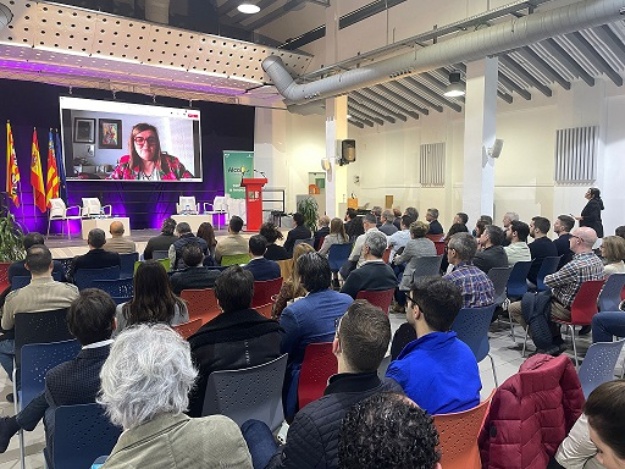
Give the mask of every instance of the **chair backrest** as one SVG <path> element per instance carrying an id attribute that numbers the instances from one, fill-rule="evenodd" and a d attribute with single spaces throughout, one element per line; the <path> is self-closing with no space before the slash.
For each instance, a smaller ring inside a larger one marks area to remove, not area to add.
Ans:
<path id="1" fill-rule="evenodd" d="M 601 384 L 610 381 L 614 380 L 616 366 L 625 340 L 620 340 L 615 342 L 601 342 L 593 343 L 588 349 L 585 357 L 579 370 L 579 377 L 585 397 L 587 398 L 592 391 Z"/>
<path id="2" fill-rule="evenodd" d="M 272 302 L 272 296 L 279 294 L 283 281 L 282 277 L 278 277 L 278 278 L 265 281 L 254 281 L 254 294 L 252 302 L 252 307 L 264 305 Z"/>
<path id="3" fill-rule="evenodd" d="M 495 296 L 494 303 L 497 305 L 502 305 L 506 298 L 506 289 L 508 282 L 512 269 L 512 267 L 492 267 L 488 272 L 488 276 L 493 283 L 495 290 Z"/>
<path id="4" fill-rule="evenodd" d="M 326 387 L 329 377 L 337 373 L 338 369 L 337 359 L 332 352 L 332 342 L 322 343 L 312 343 L 307 345 L 305 351 L 300 373 L 298 387 L 298 400 L 300 409 L 309 403 L 321 397 Z"/>
<path id="5" fill-rule="evenodd" d="M 308 244 L 314 248 L 314 237 L 310 237 L 312 238 L 300 239 L 295 240 L 294 245 L 295 246 L 300 245 L 298 244 L 304 243 Z"/>
<path id="6" fill-rule="evenodd" d="M 256 306 L 254 308 L 258 313 L 267 318 L 271 320 L 272 316 L 273 303 L 269 303 L 264 305 Z"/>
<path id="7" fill-rule="evenodd" d="M 45 383 L 45 375 L 51 368 L 75 358 L 80 351 L 81 347 L 77 340 L 73 339 L 59 342 L 43 343 L 32 343 L 24 345 L 21 349 L 21 366 L 19 370 L 21 374 L 21 400 L 20 402 L 22 409 L 34 398 L 44 391 Z"/>
<path id="8" fill-rule="evenodd" d="M 45 343 L 65 341 L 73 339 L 66 322 L 67 309 L 60 309 L 35 313 L 23 312 L 17 312 L 15 316 L 15 358 L 16 368 L 19 368 L 21 364 L 21 350 L 24 345 L 35 343 Z"/>
<path id="9" fill-rule="evenodd" d="M 494 304 L 480 308 L 465 308 L 461 309 L 453 323 L 451 330 L 456 332 L 458 338 L 464 342 L 470 347 L 476 358 L 477 362 L 479 362 L 486 357 L 489 352 L 489 348 L 488 331 L 496 305 Z"/>
<path id="10" fill-rule="evenodd" d="M 172 326 L 173 329 L 181 335 L 184 339 L 188 339 L 192 335 L 202 326 L 202 318 L 196 318 L 186 323 Z"/>
<path id="11" fill-rule="evenodd" d="M 356 299 L 364 299 L 373 305 L 381 308 L 384 313 L 388 315 L 388 310 L 390 306 L 394 296 L 395 288 L 391 288 L 391 289 L 375 291 L 368 291 L 362 290 L 357 293 Z"/>
<path id="12" fill-rule="evenodd" d="M 215 290 L 210 288 L 203 289 L 186 289 L 181 291 L 180 297 L 186 301 L 190 320 L 198 318 L 202 318 L 202 323 L 205 324 L 218 315 L 220 311 L 217 299 L 215 295 Z"/>
<path id="13" fill-rule="evenodd" d="M 386 264 L 388 264 L 390 260 L 390 254 L 392 250 L 392 246 L 391 248 L 390 246 L 386 248 L 383 254 L 382 259 Z"/>
<path id="14" fill-rule="evenodd" d="M 426 256 L 418 258 L 415 265 L 415 269 L 413 275 L 413 280 L 422 277 L 429 276 L 433 276 L 440 275 L 440 270 L 442 259 L 442 255 L 435 256 Z"/>
<path id="15" fill-rule="evenodd" d="M 112 267 L 93 269 L 80 269 L 75 272 L 73 278 L 75 284 L 80 290 L 93 287 L 93 280 L 116 279 L 120 278 L 120 266 L 112 266 Z"/>
<path id="16" fill-rule="evenodd" d="M 180 196 L 178 204 L 178 214 L 181 214 L 187 211 L 191 211 L 196 212 L 196 200 L 195 196 Z"/>
<path id="17" fill-rule="evenodd" d="M 69 406 L 60 406 L 55 410 L 54 453 L 51 457 L 54 462 L 54 467 L 66 469 L 78 469 L 89 468 L 96 458 L 105 454 L 110 454 L 121 433 L 122 429 L 113 425 L 100 405 L 94 403 Z"/>
<path id="18" fill-rule="evenodd" d="M 250 419 L 259 420 L 267 424 L 272 431 L 276 430 L 282 423 L 283 419 L 282 390 L 286 369 L 288 355 L 284 354 L 278 358 L 262 365 L 238 370 L 226 370 L 212 372 L 209 376 L 204 401 L 202 416 L 218 414 L 226 415 L 240 425 Z"/>
<path id="19" fill-rule="evenodd" d="M 66 278 L 68 275 L 70 270 L 73 263 L 74 259 L 73 257 L 69 258 L 55 258 L 54 261 L 56 262 L 60 262 L 65 276 Z"/>
<path id="20" fill-rule="evenodd" d="M 437 255 L 440 255 L 444 254 L 445 247 L 446 245 L 445 241 L 434 241 L 436 251 Z"/>
<path id="21" fill-rule="evenodd" d="M 441 241 L 443 240 L 444 236 L 443 234 L 426 234 L 426 238 L 427 238 L 434 242 Z"/>
<path id="22" fill-rule="evenodd" d="M 572 303 L 571 308 L 571 322 L 577 325 L 590 325 L 593 317 L 598 311 L 597 301 L 600 291 L 604 284 L 604 280 L 595 280 L 583 282 Z"/>
<path id="23" fill-rule="evenodd" d="M 548 288 L 544 283 L 545 276 L 552 274 L 557 270 L 560 260 L 560 256 L 549 256 L 542 259 L 541 265 L 537 274 L 537 291 L 544 291 Z"/>
<path id="24" fill-rule="evenodd" d="M 11 291 L 14 291 L 30 284 L 32 276 L 31 278 L 30 274 L 29 276 L 13 276 L 11 280 Z"/>
<path id="25" fill-rule="evenodd" d="M 137 252 L 133 252 L 135 253 L 120 254 L 121 263 L 120 274 L 120 278 L 125 278 L 129 277 L 132 278 L 134 273 L 134 263 L 139 260 L 139 256 Z"/>
<path id="26" fill-rule="evenodd" d="M 441 452 L 441 466 L 446 469 L 478 469 L 482 468 L 478 443 L 478 437 L 486 414 L 489 408 L 493 393 L 487 399 L 474 408 L 458 413 L 434 415 L 434 423 L 439 434 L 439 445 Z"/>
<path id="27" fill-rule="evenodd" d="M 167 259 L 168 257 L 168 251 L 166 250 L 154 250 L 152 253 L 152 257 L 154 260 Z"/>
<path id="28" fill-rule="evenodd" d="M 212 206 L 213 206 L 213 211 L 218 212 L 226 212 L 228 207 L 227 204 L 227 197 L 223 196 L 216 196 L 214 199 Z"/>
<path id="29" fill-rule="evenodd" d="M 4 291 L 5 289 L 9 287 L 8 274 L 8 270 L 11 264 L 11 262 L 0 262 L 0 293 Z"/>
<path id="30" fill-rule="evenodd" d="M 599 296 L 598 303 L 600 311 L 618 311 L 621 300 L 621 294 L 625 285 L 625 273 L 616 273 L 609 276 Z"/>
<path id="31" fill-rule="evenodd" d="M 342 266 L 348 259 L 353 247 L 353 243 L 345 243 L 341 244 L 334 244 L 330 246 L 328 253 L 328 259 L 330 266 L 332 272 L 338 272 Z"/>
<path id="32" fill-rule="evenodd" d="M 94 288 L 98 288 L 104 291 L 113 297 L 122 298 L 132 298 L 134 294 L 133 287 L 133 277 L 128 278 L 118 279 L 101 279 L 93 280 L 92 284 Z"/>
<path id="33" fill-rule="evenodd" d="M 507 289 L 507 297 L 510 299 L 517 299 L 522 297 L 527 292 L 528 288 L 526 279 L 532 264 L 532 261 L 519 261 L 514 264 L 508 280 Z"/>
<path id="34" fill-rule="evenodd" d="M 281 276 L 283 280 L 290 279 L 292 274 L 294 264 L 292 258 L 288 259 L 276 261 L 278 264 L 280 268 L 281 272 Z"/>
<path id="35" fill-rule="evenodd" d="M 227 255 L 222 256 L 221 261 L 221 265 L 224 266 L 236 265 L 245 264 L 249 263 L 250 258 L 249 254 L 245 254 Z"/>
<path id="36" fill-rule="evenodd" d="M 65 202 L 60 198 L 55 198 L 50 199 L 49 218 L 65 218 L 67 209 Z"/>
<path id="37" fill-rule="evenodd" d="M 82 198 L 82 217 L 96 216 L 100 215 L 101 207 L 101 201 L 97 198 Z"/>

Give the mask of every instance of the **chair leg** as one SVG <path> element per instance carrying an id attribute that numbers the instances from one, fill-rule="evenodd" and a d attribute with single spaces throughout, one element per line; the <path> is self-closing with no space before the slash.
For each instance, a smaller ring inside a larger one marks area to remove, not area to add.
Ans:
<path id="1" fill-rule="evenodd" d="M 527 338 L 528 336 L 529 324 L 527 327 L 526 325 L 525 332 L 523 346 L 522 352 L 522 356 L 524 359 L 526 352 Z"/>
<path id="2" fill-rule="evenodd" d="M 46 238 L 49 238 L 51 225 L 51 221 L 49 217 L 48 224 L 48 226 Z"/>
<path id="3" fill-rule="evenodd" d="M 12 375 L 12 383 L 14 402 L 14 406 L 15 416 L 19 413 L 21 407 L 20 404 L 20 398 L 16 384 L 17 380 L 16 368 L 14 362 L 14 367 Z M 25 448 L 24 433 L 21 427 L 18 433 L 18 438 L 20 450 L 20 461 L 21 469 L 26 469 L 25 460 Z"/>
<path id="4" fill-rule="evenodd" d="M 574 352 L 575 364 L 577 370 L 579 370 L 578 354 L 577 353 L 575 337 L 575 330 L 574 326 L 570 325 L 566 326 L 568 327 L 571 333 L 571 338 Z"/>
<path id="5" fill-rule="evenodd" d="M 509 319 L 510 323 L 510 327 L 512 339 L 514 344 L 516 344 L 516 341 L 514 329 L 514 320 L 510 315 Z"/>
<path id="6" fill-rule="evenodd" d="M 71 238 L 71 235 L 70 220 L 68 219 L 65 221 L 67 222 L 68 240 L 72 239 Z"/>
<path id="7" fill-rule="evenodd" d="M 494 360 L 490 353 L 488 355 L 489 359 L 490 357 L 492 367 L 493 375 L 494 379 L 495 387 L 498 388 L 498 381 L 495 366 Z"/>

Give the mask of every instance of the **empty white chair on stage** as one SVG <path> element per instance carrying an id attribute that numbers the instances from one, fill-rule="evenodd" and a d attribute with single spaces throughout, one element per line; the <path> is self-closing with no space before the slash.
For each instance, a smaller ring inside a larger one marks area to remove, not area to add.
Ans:
<path id="1" fill-rule="evenodd" d="M 188 215 L 189 214 L 199 214 L 199 204 L 197 204 L 194 196 L 180 196 L 179 201 L 176 205 L 176 210 L 178 215 L 184 214 Z"/>
<path id="2" fill-rule="evenodd" d="M 81 220 L 81 207 L 77 205 L 73 206 L 67 207 L 62 198 L 54 198 L 50 199 L 49 218 L 47 234 L 49 237 L 51 221 L 65 221 L 67 225 L 68 239 L 71 237 L 70 224 L 70 220 Z M 76 215 L 68 215 L 67 212 L 74 209 L 76 210 Z M 61 233 L 63 234 L 63 224 Z"/>
<path id="3" fill-rule="evenodd" d="M 204 214 L 208 215 L 212 215 L 214 220 L 214 215 L 226 215 L 226 221 L 229 217 L 228 212 L 228 204 L 229 194 L 224 196 L 216 196 L 212 204 L 207 202 L 206 201 L 203 205 Z M 222 217 L 218 216 L 217 221 L 217 226 L 219 230 L 221 227 L 221 218 Z"/>
<path id="4" fill-rule="evenodd" d="M 112 206 L 108 205 L 102 206 L 99 198 L 82 198 L 82 217 L 88 218 L 97 217 L 102 215 L 108 217 L 112 217 Z"/>

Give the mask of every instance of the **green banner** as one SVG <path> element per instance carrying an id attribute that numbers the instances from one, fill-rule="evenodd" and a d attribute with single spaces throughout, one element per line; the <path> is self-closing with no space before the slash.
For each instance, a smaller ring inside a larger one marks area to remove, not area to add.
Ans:
<path id="1" fill-rule="evenodd" d="M 244 151 L 223 151 L 224 165 L 224 171 L 225 193 L 236 199 L 245 199 L 245 189 L 239 185 L 243 176 L 248 177 L 253 177 L 254 159 L 254 152 Z"/>

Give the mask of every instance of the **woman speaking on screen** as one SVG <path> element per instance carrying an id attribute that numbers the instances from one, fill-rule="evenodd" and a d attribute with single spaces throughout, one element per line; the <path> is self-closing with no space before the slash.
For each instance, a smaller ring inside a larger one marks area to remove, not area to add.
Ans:
<path id="1" fill-rule="evenodd" d="M 185 178 L 193 178 L 192 174 L 183 166 L 177 158 L 161 151 L 161 147 L 157 129 L 152 125 L 145 123 L 139 123 L 133 127 L 129 141 L 129 150 L 130 154 L 122 156 L 113 172 L 109 177 L 111 179 L 153 181 L 170 180 L 179 180 Z"/>

